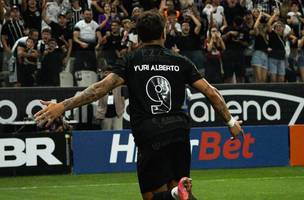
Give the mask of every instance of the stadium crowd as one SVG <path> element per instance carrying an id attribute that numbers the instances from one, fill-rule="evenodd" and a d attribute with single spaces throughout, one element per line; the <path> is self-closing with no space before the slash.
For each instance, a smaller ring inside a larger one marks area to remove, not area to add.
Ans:
<path id="1" fill-rule="evenodd" d="M 141 46 L 135 28 L 136 19 L 143 10 L 155 9 L 161 12 L 167 18 L 166 35 L 167 33 L 166 47 L 189 58 L 193 61 L 209 82 L 214 83 L 277 82 L 291 82 L 304 81 L 304 19 L 302 1 L 285 0 L 119 0 L 0 0 L 0 29 L 1 33 L 0 54 L 0 77 L 1 87 L 13 86 L 17 87 L 28 86 L 59 86 L 70 78 L 75 86 L 80 84 L 85 72 L 96 79 L 104 67 L 114 64 L 119 57 Z"/>

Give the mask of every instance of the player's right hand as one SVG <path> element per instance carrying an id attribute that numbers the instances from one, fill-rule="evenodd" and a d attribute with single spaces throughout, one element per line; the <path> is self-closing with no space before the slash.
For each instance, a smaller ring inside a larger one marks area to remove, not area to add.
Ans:
<path id="1" fill-rule="evenodd" d="M 231 135 L 231 140 L 233 140 L 239 137 L 240 136 L 244 136 L 244 131 L 241 126 L 241 124 L 244 122 L 240 120 L 241 121 L 235 121 L 234 125 L 231 127 L 229 127 L 229 128 Z"/>
<path id="2" fill-rule="evenodd" d="M 64 110 L 64 105 L 61 103 L 55 103 L 48 101 L 41 101 L 41 104 L 47 106 L 45 108 L 38 112 L 34 115 L 37 125 L 41 127 L 44 126 L 47 128 L 51 125 L 52 125 L 53 121 L 58 118 L 63 114 Z"/>

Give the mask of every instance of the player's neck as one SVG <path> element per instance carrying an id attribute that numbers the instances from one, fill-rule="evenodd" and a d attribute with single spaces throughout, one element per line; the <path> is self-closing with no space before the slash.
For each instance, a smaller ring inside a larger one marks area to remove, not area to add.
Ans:
<path id="1" fill-rule="evenodd" d="M 164 40 L 160 39 L 158 40 L 153 40 L 148 42 L 144 42 L 143 45 L 143 46 L 158 45 L 164 47 Z"/>

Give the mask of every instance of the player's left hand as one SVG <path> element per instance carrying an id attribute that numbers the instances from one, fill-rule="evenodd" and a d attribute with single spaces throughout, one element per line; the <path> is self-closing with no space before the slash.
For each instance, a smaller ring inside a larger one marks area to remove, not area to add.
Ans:
<path id="1" fill-rule="evenodd" d="M 241 126 L 241 124 L 244 122 L 240 120 L 241 121 L 235 121 L 234 125 L 233 126 L 229 128 L 231 135 L 231 140 L 233 140 L 239 137 L 239 136 L 243 136 L 244 138 L 244 131 Z"/>
<path id="2" fill-rule="evenodd" d="M 54 103 L 50 101 L 41 101 L 42 105 L 46 105 L 47 107 L 38 112 L 34 115 L 35 119 L 36 122 L 38 126 L 43 127 L 43 126 L 47 128 L 51 125 L 52 125 L 53 121 L 58 118 L 63 114 L 64 110 L 64 105 L 61 103 Z"/>

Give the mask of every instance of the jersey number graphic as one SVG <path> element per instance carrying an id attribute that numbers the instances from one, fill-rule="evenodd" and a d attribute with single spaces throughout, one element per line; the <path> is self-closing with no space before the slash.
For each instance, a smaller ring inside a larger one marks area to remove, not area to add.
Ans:
<path id="1" fill-rule="evenodd" d="M 151 106 L 151 110 L 152 114 L 157 114 L 168 113 L 171 109 L 171 87 L 169 82 L 165 77 L 161 76 L 152 76 L 148 81 L 146 85 L 146 92 L 149 98 L 153 101 L 157 103 L 158 104 L 152 105 Z"/>

